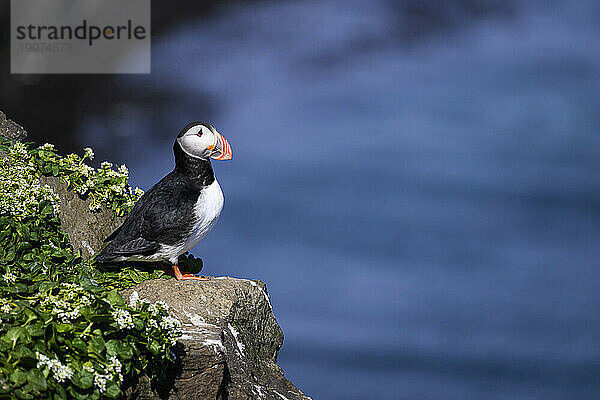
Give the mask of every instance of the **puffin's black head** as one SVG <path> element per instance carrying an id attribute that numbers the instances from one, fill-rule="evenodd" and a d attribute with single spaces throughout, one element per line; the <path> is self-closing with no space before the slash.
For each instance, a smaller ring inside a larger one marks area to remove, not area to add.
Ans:
<path id="1" fill-rule="evenodd" d="M 220 134 L 216 130 L 213 126 L 207 123 L 199 122 L 191 122 L 178 135 L 174 146 L 176 150 L 178 146 L 185 154 L 196 159 L 207 160 L 210 158 L 217 160 L 228 160 L 232 159 L 232 151 L 230 146 L 226 139 Z"/>

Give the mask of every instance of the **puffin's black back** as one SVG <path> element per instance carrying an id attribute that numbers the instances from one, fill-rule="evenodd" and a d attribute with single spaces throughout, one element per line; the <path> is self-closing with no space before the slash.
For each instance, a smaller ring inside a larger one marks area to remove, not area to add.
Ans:
<path id="1" fill-rule="evenodd" d="M 210 161 L 192 157 L 184 152 L 176 139 L 174 146 L 175 166 L 174 170 L 164 177 L 141 197 L 135 205 L 123 224 L 105 240 L 111 242 L 97 255 L 96 260 L 102 262 L 111 261 L 120 256 L 150 255 L 159 249 L 161 244 L 172 245 L 178 244 L 185 240 L 194 225 L 194 207 L 201 192 L 205 187 L 213 183 L 215 179 Z"/>

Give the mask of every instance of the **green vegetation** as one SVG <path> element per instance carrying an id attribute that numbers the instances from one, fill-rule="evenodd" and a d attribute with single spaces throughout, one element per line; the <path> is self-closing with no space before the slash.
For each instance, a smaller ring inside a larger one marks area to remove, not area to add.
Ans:
<path id="1" fill-rule="evenodd" d="M 123 269 L 102 271 L 91 261 L 86 261 L 71 247 L 67 234 L 61 230 L 58 216 L 60 201 L 50 188 L 39 183 L 40 175 L 50 175 L 58 177 L 80 196 L 91 199 L 91 213 L 105 205 L 117 215 L 127 214 L 142 193 L 139 189 L 132 190 L 127 182 L 128 171 L 124 165 L 116 169 L 106 161 L 97 170 L 85 164 L 85 160 L 93 157 L 92 149 L 86 149 L 83 157 L 72 154 L 61 158 L 49 144 L 37 148 L 30 144 L 14 143 L 2 138 L 0 142 L 0 150 L 7 155 L 0 160 L 0 337 L 0 398 L 39 399 L 118 399 L 139 374 L 144 373 L 158 380 L 172 358 L 171 348 L 180 335 L 180 322 L 169 316 L 166 304 L 152 303 L 132 297 L 127 303 L 117 291 L 141 281 L 162 276 L 162 271 L 150 271 L 132 264 Z"/>

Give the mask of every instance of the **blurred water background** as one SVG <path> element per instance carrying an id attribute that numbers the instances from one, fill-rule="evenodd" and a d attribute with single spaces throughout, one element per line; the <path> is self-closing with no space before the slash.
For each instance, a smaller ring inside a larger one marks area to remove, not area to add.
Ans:
<path id="1" fill-rule="evenodd" d="M 152 75 L 115 76 L 115 87 L 102 112 L 79 114 L 74 123 L 78 147 L 92 145 L 100 157 L 127 163 L 133 184 L 147 189 L 172 168 L 172 138 L 189 121 L 204 119 L 214 124 L 233 146 L 233 162 L 212 162 L 227 201 L 218 226 L 192 253 L 204 259 L 204 273 L 260 279 L 267 282 L 275 313 L 286 336 L 279 360 L 289 379 L 314 399 L 600 399 L 600 275 L 597 271 L 600 231 L 600 127 L 600 3 L 594 0 L 562 1 L 398 1 L 336 0 L 230 3 L 215 8 L 207 17 L 176 23 L 153 40 Z"/>

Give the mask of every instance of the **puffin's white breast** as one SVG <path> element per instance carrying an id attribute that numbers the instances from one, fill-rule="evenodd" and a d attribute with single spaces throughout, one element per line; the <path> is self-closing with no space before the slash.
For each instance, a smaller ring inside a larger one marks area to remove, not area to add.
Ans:
<path id="1" fill-rule="evenodd" d="M 216 179 L 213 183 L 202 190 L 193 210 L 193 216 L 195 223 L 191 233 L 185 241 L 179 254 L 182 254 L 189 250 L 199 243 L 213 227 L 217 221 L 223 207 L 224 198 L 219 184 Z"/>

